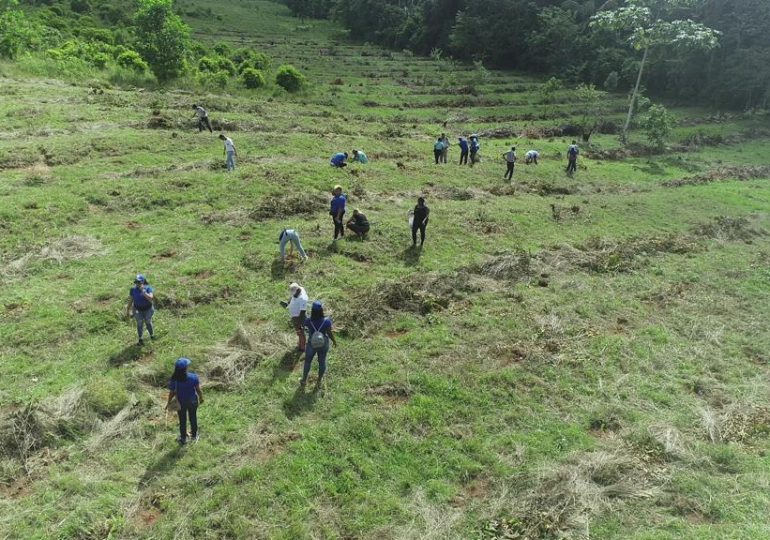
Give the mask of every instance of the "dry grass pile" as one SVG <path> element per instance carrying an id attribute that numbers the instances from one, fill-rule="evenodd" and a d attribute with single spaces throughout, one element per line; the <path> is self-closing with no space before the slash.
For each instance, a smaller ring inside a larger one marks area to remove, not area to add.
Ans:
<path id="1" fill-rule="evenodd" d="M 516 519 L 500 522 L 508 530 L 509 536 L 500 535 L 499 538 L 537 538 L 548 539 L 579 538 L 590 539 L 590 525 L 593 518 L 627 501 L 651 497 L 657 492 L 642 464 L 631 456 L 618 451 L 596 451 L 574 456 L 565 463 L 542 471 L 534 487 L 525 497 L 523 502 L 514 512 Z"/>
<path id="2" fill-rule="evenodd" d="M 312 215 L 324 208 L 328 203 L 328 198 L 322 194 L 318 193 L 295 193 L 288 195 L 277 195 L 264 198 L 260 202 L 256 207 L 249 212 L 249 217 L 255 221 L 262 221 L 270 219 L 275 219 L 286 218 L 298 215 L 303 215 L 307 216 Z"/>
<path id="3" fill-rule="evenodd" d="M 736 241 L 734 240 L 748 241 L 757 236 L 763 235 L 765 233 L 752 225 L 750 219 L 744 217 L 734 218 L 721 216 L 713 219 L 708 223 L 696 227 L 694 231 L 696 235 L 721 241 Z"/>
<path id="4" fill-rule="evenodd" d="M 226 388 L 235 388 L 244 384 L 249 373 L 266 358 L 280 351 L 284 351 L 288 347 L 285 337 L 270 327 L 261 327 L 259 333 L 250 333 L 243 326 L 239 326 L 227 342 L 216 346 L 209 351 L 209 357 L 206 367 L 206 376 L 220 386 Z"/>
<path id="5" fill-rule="evenodd" d="M 727 166 L 711 170 L 703 174 L 680 179 L 667 181 L 661 184 L 665 187 L 677 187 L 708 184 L 716 182 L 727 181 L 748 181 L 758 179 L 765 179 L 770 178 L 770 166 Z"/>
<path id="6" fill-rule="evenodd" d="M 98 239 L 87 236 L 70 236 L 61 239 L 37 251 L 33 251 L 5 265 L 5 274 L 23 275 L 34 263 L 51 263 L 62 264 L 66 262 L 82 260 L 90 257 L 104 254 L 105 252 L 101 243 Z"/>
<path id="7" fill-rule="evenodd" d="M 500 281 L 523 281 L 530 278 L 532 271 L 531 263 L 533 258 L 530 253 L 519 248 L 518 250 L 497 255 L 489 258 L 482 263 L 474 267 L 469 268 L 470 271 Z"/>
<path id="8" fill-rule="evenodd" d="M 702 414 L 703 423 L 707 438 L 713 443 L 743 443 L 758 438 L 766 439 L 770 432 L 770 407 L 764 406 L 736 403 L 725 407 L 719 414 L 710 409 L 705 409 Z"/>

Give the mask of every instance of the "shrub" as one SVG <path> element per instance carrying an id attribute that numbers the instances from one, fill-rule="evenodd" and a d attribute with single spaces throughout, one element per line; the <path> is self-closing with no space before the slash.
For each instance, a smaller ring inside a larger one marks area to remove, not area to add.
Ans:
<path id="1" fill-rule="evenodd" d="M 306 78 L 294 66 L 286 64 L 279 67 L 276 76 L 276 83 L 287 91 L 292 92 L 300 90 L 306 83 Z"/>
<path id="2" fill-rule="evenodd" d="M 650 107 L 648 114 L 643 120 L 643 124 L 648 140 L 654 148 L 660 151 L 665 148 L 665 144 L 672 130 L 674 119 L 663 105 L 655 105 Z"/>
<path id="3" fill-rule="evenodd" d="M 20 50 L 29 49 L 35 41 L 37 32 L 33 25 L 27 20 L 23 11 L 12 9 L 7 9 L 3 12 L 0 12 L 0 56 L 12 59 L 16 58 L 17 55 Z M 14 6 L 14 1 L 9 5 Z"/>
<path id="4" fill-rule="evenodd" d="M 215 86 L 219 88 L 223 88 L 226 87 L 230 79 L 229 73 L 225 71 L 217 71 L 213 72 L 205 71 L 200 71 L 196 78 L 199 84 L 206 86 Z"/>
<path id="5" fill-rule="evenodd" d="M 225 71 L 231 76 L 235 75 L 237 71 L 233 62 L 227 58 L 220 56 L 204 56 L 199 60 L 198 67 L 199 71 L 214 73 Z"/>
<path id="6" fill-rule="evenodd" d="M 262 71 L 257 69 L 251 68 L 246 68 L 243 72 L 241 76 L 241 82 L 246 88 L 253 89 L 264 87 L 266 85 L 266 81 Z"/>
<path id="7" fill-rule="evenodd" d="M 117 62 L 120 66 L 138 73 L 144 73 L 148 69 L 148 65 L 136 51 L 128 50 L 121 53 L 117 58 Z"/>
<path id="8" fill-rule="evenodd" d="M 111 58 L 105 53 L 95 53 L 91 58 L 91 64 L 99 69 L 104 69 Z"/>
<path id="9" fill-rule="evenodd" d="M 241 49 L 232 57 L 234 62 L 238 65 L 238 71 L 242 73 L 246 68 L 252 68 L 263 71 L 267 71 L 271 65 L 271 59 L 266 54 L 252 51 L 245 49 Z"/>
<path id="10" fill-rule="evenodd" d="M 73 12 L 81 14 L 86 13 L 91 11 L 91 3 L 87 0 L 70 0 L 70 8 Z"/>

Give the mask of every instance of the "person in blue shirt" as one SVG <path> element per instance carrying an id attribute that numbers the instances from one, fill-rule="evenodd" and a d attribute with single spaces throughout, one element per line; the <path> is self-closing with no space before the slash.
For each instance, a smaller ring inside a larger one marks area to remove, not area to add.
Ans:
<path id="1" fill-rule="evenodd" d="M 334 239 L 335 241 L 340 237 L 344 237 L 344 228 L 343 217 L 345 213 L 346 196 L 342 194 L 342 188 L 340 185 L 336 185 L 333 190 L 333 198 L 331 199 L 330 214 L 332 216 L 334 224 Z"/>
<path id="2" fill-rule="evenodd" d="M 365 153 L 361 150 L 353 150 L 353 156 L 352 160 L 353 162 L 357 162 L 361 164 L 366 164 L 369 162 L 368 158 Z"/>
<path id="3" fill-rule="evenodd" d="M 460 158 L 459 165 L 468 164 L 469 146 L 467 140 L 463 137 L 459 137 L 459 144 L 461 152 L 460 154 Z"/>
<path id="4" fill-rule="evenodd" d="M 137 323 L 138 345 L 143 345 L 143 327 L 146 327 L 151 339 L 155 339 L 152 321 L 154 310 L 153 302 L 154 300 L 154 291 L 142 274 L 138 274 L 135 279 L 134 286 L 130 290 L 130 294 L 126 312 L 127 316 L 133 315 Z"/>
<path id="5" fill-rule="evenodd" d="M 480 161 L 478 154 L 480 150 L 480 144 L 477 135 L 470 135 L 470 156 L 471 166 Z"/>
<path id="6" fill-rule="evenodd" d="M 347 166 L 346 160 L 348 159 L 348 152 L 342 153 L 337 153 L 333 155 L 330 161 L 331 166 L 338 168 L 343 168 Z"/>
<path id="7" fill-rule="evenodd" d="M 300 381 L 300 385 L 303 386 L 307 383 L 308 376 L 312 365 L 313 358 L 317 353 L 319 366 L 318 379 L 316 385 L 320 387 L 327 368 L 326 361 L 330 340 L 336 346 L 338 345 L 332 330 L 332 322 L 330 318 L 325 317 L 322 303 L 319 301 L 314 301 L 311 307 L 311 313 L 309 318 L 305 320 L 304 324 L 307 330 L 308 334 L 303 371 L 303 375 Z M 318 331 L 323 337 L 323 345 L 316 348 L 313 347 L 313 335 Z"/>
<path id="8" fill-rule="evenodd" d="M 573 140 L 571 145 L 569 146 L 567 154 L 568 156 L 568 164 L 566 169 L 566 173 L 571 176 L 576 172 L 578 155 L 579 155 L 579 148 L 577 144 L 577 141 Z"/>
<path id="9" fill-rule="evenodd" d="M 197 409 L 204 401 L 197 374 L 187 371 L 192 362 L 187 358 L 182 357 L 175 361 L 175 369 L 168 386 L 170 390 L 166 406 L 168 410 L 175 396 L 179 405 L 178 415 L 180 436 L 178 442 L 182 445 L 186 444 L 188 436 L 187 429 L 187 419 L 189 418 L 191 432 L 190 437 L 196 443 L 199 439 L 197 416 Z"/>

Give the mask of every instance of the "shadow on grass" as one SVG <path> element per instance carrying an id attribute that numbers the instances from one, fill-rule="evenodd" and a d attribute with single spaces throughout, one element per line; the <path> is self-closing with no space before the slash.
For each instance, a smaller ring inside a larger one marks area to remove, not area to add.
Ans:
<path id="1" fill-rule="evenodd" d="M 278 363 L 273 367 L 272 382 L 278 380 L 284 380 L 291 374 L 304 355 L 304 352 L 299 352 L 296 348 L 288 351 L 283 355 Z"/>
<path id="2" fill-rule="evenodd" d="M 287 274 L 295 273 L 298 269 L 300 262 L 296 257 L 287 257 L 286 261 L 282 260 L 280 256 L 276 256 L 271 265 L 271 276 L 274 281 L 283 280 Z"/>
<path id="3" fill-rule="evenodd" d="M 110 365 L 116 367 L 138 361 L 142 356 L 142 347 L 136 344 L 131 345 L 126 347 L 121 351 L 112 355 L 108 360 Z"/>
<path id="4" fill-rule="evenodd" d="M 314 407 L 321 391 L 321 386 L 317 384 L 308 392 L 304 386 L 298 386 L 291 399 L 284 402 L 283 407 L 285 413 L 288 419 L 293 419 L 307 412 L 311 411 Z"/>
<path id="5" fill-rule="evenodd" d="M 139 487 L 144 488 L 158 478 L 164 476 L 172 471 L 175 467 L 177 460 L 182 456 L 184 447 L 178 446 L 161 455 L 157 460 L 146 469 L 139 482 Z"/>
<path id="6" fill-rule="evenodd" d="M 660 176 L 665 175 L 666 169 L 659 162 L 655 161 L 654 162 L 650 161 L 643 166 L 634 165 L 632 168 L 635 170 L 651 175 Z"/>
<path id="7" fill-rule="evenodd" d="M 422 246 L 410 246 L 401 253 L 401 258 L 404 262 L 406 266 L 414 266 L 418 264 L 422 253 Z"/>

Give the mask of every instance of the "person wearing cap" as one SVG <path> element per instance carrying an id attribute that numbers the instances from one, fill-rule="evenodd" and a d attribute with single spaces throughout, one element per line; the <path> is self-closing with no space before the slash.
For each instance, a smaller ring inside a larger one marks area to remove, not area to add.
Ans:
<path id="1" fill-rule="evenodd" d="M 469 147 L 468 142 L 465 137 L 459 137 L 459 146 L 461 151 L 460 154 L 460 158 L 459 165 L 468 164 Z"/>
<path id="2" fill-rule="evenodd" d="M 342 194 L 342 188 L 340 185 L 336 185 L 333 190 L 333 198 L 331 199 L 330 214 L 332 216 L 334 224 L 334 240 L 336 241 L 338 237 L 344 237 L 344 230 L 343 217 L 345 212 L 346 196 Z"/>
<path id="3" fill-rule="evenodd" d="M 199 132 L 203 131 L 205 126 L 209 131 L 209 132 L 213 133 L 212 127 L 209 119 L 207 110 L 197 104 L 193 104 L 192 108 L 196 111 L 194 118 L 197 117 L 198 121 L 198 126 Z"/>
<path id="4" fill-rule="evenodd" d="M 346 160 L 348 159 L 348 152 L 337 153 L 333 155 L 330 161 L 330 165 L 337 168 L 343 168 L 347 166 Z"/>
<path id="5" fill-rule="evenodd" d="M 317 354 L 319 366 L 317 385 L 321 384 L 327 368 L 326 360 L 329 348 L 330 341 L 336 346 L 338 345 L 332 330 L 332 322 L 330 318 L 325 317 L 322 303 L 319 301 L 312 302 L 310 317 L 305 321 L 304 325 L 308 332 L 308 345 L 306 349 L 305 358 L 302 377 L 299 384 L 303 386 L 306 384 L 312 364 L 313 357 Z M 312 337 L 315 332 L 320 332 L 324 338 L 324 346 L 317 349 L 313 349 L 312 344 Z"/>
<path id="6" fill-rule="evenodd" d="M 204 401 L 197 374 L 187 371 L 192 362 L 187 358 L 182 357 L 175 361 L 174 372 L 169 382 L 169 394 L 166 409 L 170 407 L 172 401 L 175 396 L 179 404 L 178 414 L 180 435 L 178 442 L 182 445 L 186 444 L 188 436 L 187 429 L 187 423 L 188 417 L 190 424 L 190 438 L 196 443 L 199 439 L 197 416 L 197 409 Z"/>
<path id="7" fill-rule="evenodd" d="M 154 311 L 153 300 L 154 302 L 154 291 L 142 274 L 138 274 L 135 279 L 134 286 L 130 290 L 129 298 L 126 310 L 127 317 L 133 315 L 137 323 L 138 345 L 144 345 L 143 335 L 144 325 L 146 327 L 151 339 L 154 339 L 154 331 L 152 323 L 152 319 Z"/>
<path id="8" fill-rule="evenodd" d="M 361 164 L 366 164 L 369 162 L 368 158 L 365 153 L 361 150 L 353 150 L 352 152 L 353 156 L 352 158 L 352 162 L 357 162 Z"/>
<path id="9" fill-rule="evenodd" d="M 503 154 L 503 158 L 506 160 L 507 170 L 503 178 L 512 181 L 514 170 L 515 164 L 517 159 L 516 152 L 516 147 L 512 146 L 510 151 Z"/>
<path id="10" fill-rule="evenodd" d="M 533 163 L 538 166 L 538 159 L 540 155 L 538 151 L 534 150 L 529 150 L 525 155 L 525 164 L 529 165 L 529 164 Z"/>
<path id="11" fill-rule="evenodd" d="M 304 288 L 296 283 L 291 283 L 289 286 L 290 297 L 288 302 L 280 302 L 281 306 L 287 308 L 289 312 L 293 326 L 298 337 L 298 350 L 303 353 L 306 348 L 306 341 L 303 326 L 306 316 L 306 312 L 308 300 L 308 296 Z"/>
<path id="12" fill-rule="evenodd" d="M 370 226 L 367 217 L 357 209 L 354 209 L 351 218 L 347 221 L 346 226 L 358 236 L 356 237 L 363 239 L 370 230 Z"/>
<path id="13" fill-rule="evenodd" d="M 281 258 L 285 261 L 286 257 L 286 246 L 289 242 L 298 250 L 300 257 L 304 260 L 308 258 L 306 253 L 302 246 L 299 234 L 293 229 L 283 229 L 279 236 Z"/>
<path id="14" fill-rule="evenodd" d="M 224 153 L 226 157 L 226 163 L 227 171 L 230 172 L 235 169 L 235 158 L 237 154 L 236 148 L 232 139 L 228 137 L 223 133 L 219 134 L 219 139 L 223 141 L 224 145 Z"/>
<path id="15" fill-rule="evenodd" d="M 425 233 L 429 218 L 430 209 L 425 204 L 425 200 L 423 197 L 419 197 L 416 205 L 413 211 L 412 222 L 412 238 L 413 242 L 412 247 L 416 247 L 417 239 L 417 231 L 420 230 L 420 246 L 423 245 L 425 238 Z"/>

